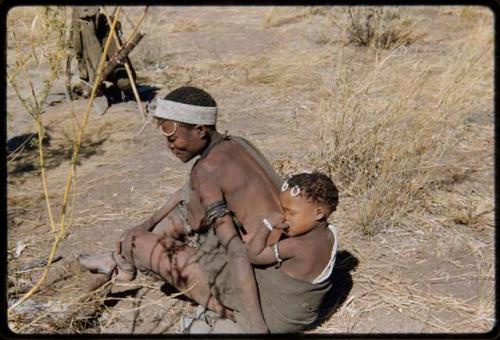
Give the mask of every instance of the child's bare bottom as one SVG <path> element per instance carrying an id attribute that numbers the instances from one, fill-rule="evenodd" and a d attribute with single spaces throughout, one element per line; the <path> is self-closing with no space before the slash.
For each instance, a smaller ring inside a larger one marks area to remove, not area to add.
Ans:
<path id="1" fill-rule="evenodd" d="M 113 271 L 116 266 L 115 277 L 120 280 L 132 280 L 135 276 L 136 268 L 151 271 L 159 275 L 167 282 L 198 303 L 216 312 L 222 317 L 233 318 L 233 314 L 231 310 L 221 305 L 211 292 L 207 279 L 197 259 L 197 253 L 195 249 L 176 239 L 181 235 L 185 234 L 185 228 L 179 212 L 175 209 L 154 227 L 152 232 L 133 229 L 127 232 L 121 243 L 120 253 L 109 252 L 101 255 L 79 257 L 79 261 L 91 271 L 104 273 Z"/>

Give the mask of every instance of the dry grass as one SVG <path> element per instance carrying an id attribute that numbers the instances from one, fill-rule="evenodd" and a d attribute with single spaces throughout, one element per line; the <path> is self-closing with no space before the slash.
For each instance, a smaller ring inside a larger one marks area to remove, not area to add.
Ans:
<path id="1" fill-rule="evenodd" d="M 431 213 L 443 217 L 443 224 L 449 226 L 455 224 L 465 225 L 473 229 L 484 228 L 488 226 L 493 227 L 490 213 L 494 212 L 493 203 L 490 199 L 478 194 L 472 195 L 465 195 L 462 193 L 456 193 L 445 191 L 433 191 L 429 196 L 428 206 Z"/>
<path id="2" fill-rule="evenodd" d="M 263 28 L 271 28 L 283 26 L 300 22 L 301 21 L 312 16 L 324 14 L 328 12 L 328 8 L 324 7 L 318 7 L 315 6 L 311 7 L 271 7 L 264 18 L 262 25 L 263 25 Z"/>
<path id="3" fill-rule="evenodd" d="M 334 57 L 318 98 L 322 98 L 311 116 L 303 117 L 310 127 L 311 121 L 321 122 L 311 132 L 320 136 L 321 144 L 302 165 L 313 165 L 331 174 L 343 193 L 340 210 L 334 219 L 342 230 L 341 241 L 361 260 L 353 279 L 355 286 L 348 299 L 331 319 L 325 322 L 313 332 L 409 332 L 446 332 L 489 331 L 494 323 L 493 254 L 493 204 L 492 181 L 485 178 L 486 186 L 472 190 L 466 185 L 472 176 L 492 175 L 492 147 L 482 141 L 493 137 L 492 130 L 476 124 L 480 112 L 491 118 L 493 110 L 493 54 L 491 13 L 486 10 L 462 8 L 451 13 L 467 21 L 469 16 L 484 18 L 481 25 L 475 24 L 460 39 L 448 44 L 449 49 L 438 57 L 418 58 L 402 42 L 387 51 L 374 51 L 372 64 L 353 67 L 354 52 L 347 46 Z M 434 249 L 434 268 L 431 260 L 418 260 L 428 265 L 420 270 L 415 267 L 415 252 Z M 469 291 L 468 298 L 462 298 L 459 291 L 441 291 L 437 288 L 454 283 Z M 464 256 L 453 255 L 449 249 L 467 249 Z M 468 261 L 477 261 L 477 268 L 468 267 Z M 459 270 L 460 274 L 450 276 L 447 271 Z M 382 319 L 393 326 L 381 326 Z M 476 129 L 482 131 L 479 139 L 475 133 Z M 359 231 L 370 237 L 359 237 Z"/>
<path id="4" fill-rule="evenodd" d="M 187 32 L 191 32 L 198 31 L 200 28 L 200 24 L 195 20 L 175 20 L 171 25 L 168 31 L 171 33 Z"/>
<path id="5" fill-rule="evenodd" d="M 486 293 L 478 291 L 479 300 L 472 301 L 451 296 L 427 291 L 421 288 L 419 282 L 403 279 L 396 272 L 388 273 L 383 270 L 362 268 L 364 269 L 358 276 L 356 284 L 360 287 L 361 293 L 352 295 L 350 304 L 343 304 L 342 311 L 335 315 L 336 320 L 318 328 L 315 332 L 352 332 L 359 328 L 359 323 L 366 314 L 373 315 L 398 315 L 413 321 L 413 326 L 408 320 L 406 326 L 394 325 L 389 332 L 419 333 L 426 329 L 447 333 L 474 327 L 487 331 L 491 326 L 493 321 L 491 313 L 494 302 L 494 298 L 491 288 L 492 274 L 479 276 L 471 275 L 454 276 L 450 279 L 455 282 L 477 280 L 479 287 L 488 288 Z M 447 282 L 447 277 L 435 277 L 428 280 L 424 285 L 434 285 L 441 282 Z M 453 317 L 442 315 L 449 312 Z M 364 329 L 369 330 L 365 325 Z"/>
<path id="6" fill-rule="evenodd" d="M 359 204 L 353 214 L 353 226 L 361 227 L 366 233 L 373 233 L 389 226 L 397 225 L 403 222 L 403 216 L 420 204 L 429 190 L 431 180 L 453 163 L 453 148 L 460 141 L 469 118 L 478 105 L 491 105 L 492 95 L 490 88 L 492 69 L 492 43 L 491 26 L 482 26 L 458 42 L 451 53 L 442 57 L 439 62 L 407 56 L 402 45 L 383 53 L 376 54 L 372 68 L 356 79 L 346 60 L 352 57 L 347 50 L 342 50 L 331 64 L 331 68 L 321 90 L 320 101 L 314 113 L 315 120 L 322 123 L 316 128 L 320 139 L 320 148 L 311 155 L 310 162 L 330 173 L 339 183 L 345 195 L 354 197 Z"/>
<path id="7" fill-rule="evenodd" d="M 355 7 L 347 9 L 348 14 L 347 39 L 349 43 L 354 43 L 361 46 L 367 46 L 377 48 L 389 49 L 401 45 L 406 45 L 414 42 L 420 38 L 416 33 L 414 29 L 416 23 L 414 18 L 404 14 L 406 10 L 399 8 L 396 9 L 388 7 Z"/>
<path id="8" fill-rule="evenodd" d="M 13 66 L 9 70 L 7 78 L 10 86 L 14 91 L 22 106 L 33 119 L 36 124 L 38 132 L 38 140 L 43 141 L 45 129 L 42 115 L 45 111 L 45 101 L 56 79 L 61 77 L 64 69 L 63 64 L 69 53 L 66 9 L 62 7 L 39 7 L 32 21 L 29 36 L 23 41 L 13 24 L 14 19 L 8 18 L 8 31 L 12 36 L 16 51 L 10 52 L 8 61 Z M 46 317 L 49 313 L 38 315 L 28 323 L 18 327 L 15 320 L 20 312 L 16 308 L 33 301 L 32 297 L 41 290 L 47 278 L 51 276 L 51 264 L 59 245 L 65 236 L 73 216 L 74 192 L 70 188 L 76 184 L 75 172 L 83 134 L 100 79 L 100 71 L 104 67 L 105 56 L 111 40 L 111 35 L 106 41 L 97 71 L 97 76 L 90 95 L 85 113 L 80 119 L 75 116 L 71 102 L 70 115 L 74 120 L 71 156 L 71 164 L 67 174 L 60 214 L 60 222 L 57 227 L 54 221 L 46 173 L 45 158 L 43 143 L 38 143 L 40 170 L 52 235 L 54 239 L 41 275 L 25 294 L 15 301 L 9 296 L 11 300 L 8 311 L 12 329 L 17 332 L 21 332 Z M 37 77 L 37 81 L 42 83 L 41 89 L 36 87 L 33 72 L 34 67 L 48 69 L 48 77 Z M 111 32 L 115 28 L 117 21 L 117 11 L 110 27 Z M 23 82 L 27 82 L 30 90 L 26 96 L 23 90 Z M 91 293 L 83 298 L 86 302 Z M 11 276 L 11 281 L 17 279 Z M 91 303 L 95 300 L 90 297 Z M 68 216 L 69 222 L 65 223 Z"/>

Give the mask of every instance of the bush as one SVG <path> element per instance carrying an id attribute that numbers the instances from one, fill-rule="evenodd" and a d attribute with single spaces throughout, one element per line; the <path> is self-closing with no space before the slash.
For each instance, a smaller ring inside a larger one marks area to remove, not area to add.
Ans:
<path id="1" fill-rule="evenodd" d="M 348 42 L 363 46 L 378 48 L 389 49 L 395 46 L 409 44 L 415 41 L 418 37 L 413 30 L 414 23 L 410 17 L 402 17 L 399 10 L 382 7 L 355 7 L 348 9 L 349 18 L 346 31 Z"/>

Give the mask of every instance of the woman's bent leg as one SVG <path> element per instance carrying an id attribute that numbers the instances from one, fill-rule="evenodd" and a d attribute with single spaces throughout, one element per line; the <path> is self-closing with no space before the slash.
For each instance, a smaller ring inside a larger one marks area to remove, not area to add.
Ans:
<path id="1" fill-rule="evenodd" d="M 216 312 L 223 317 L 232 317 L 230 310 L 221 305 L 212 293 L 207 280 L 197 259 L 197 255 L 196 250 L 179 241 L 168 237 L 164 237 L 148 232 L 137 230 L 131 230 L 125 237 L 122 242 L 121 257 L 132 264 L 139 269 L 147 269 L 159 275 L 166 281 L 180 291 L 198 303 Z"/>

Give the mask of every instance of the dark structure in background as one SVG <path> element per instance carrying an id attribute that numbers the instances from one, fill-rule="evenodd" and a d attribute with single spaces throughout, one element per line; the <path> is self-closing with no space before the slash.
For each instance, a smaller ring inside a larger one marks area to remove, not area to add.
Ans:
<path id="1" fill-rule="evenodd" d="M 75 88 L 74 92 L 85 97 L 89 96 L 92 85 L 97 75 L 96 72 L 104 45 L 110 30 L 105 14 L 101 13 L 98 7 L 74 7 L 72 11 L 71 34 L 71 41 L 77 59 L 80 82 Z M 104 78 L 97 94 L 99 96 L 105 95 L 109 104 L 126 100 L 132 99 L 133 95 L 130 81 L 123 63 L 118 63 L 109 75 Z M 115 40 L 113 39 L 107 52 L 107 60 L 109 61 L 119 51 L 119 47 Z M 136 79 L 136 74 L 128 57 L 123 58 L 130 66 L 134 80 Z M 121 43 L 121 33 L 119 21 L 116 30 L 116 35 Z"/>

